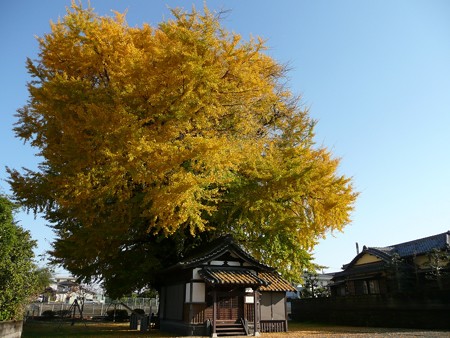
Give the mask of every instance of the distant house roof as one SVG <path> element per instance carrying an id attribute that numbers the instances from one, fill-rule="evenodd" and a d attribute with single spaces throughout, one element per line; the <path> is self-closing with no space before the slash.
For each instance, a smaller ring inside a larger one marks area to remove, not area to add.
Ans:
<path id="1" fill-rule="evenodd" d="M 59 286 L 71 287 L 74 286 L 79 286 L 79 284 L 75 282 L 69 280 L 65 280 L 67 281 L 63 281 L 56 284 Z"/>
<path id="2" fill-rule="evenodd" d="M 415 240 L 384 247 L 364 247 L 363 251 L 356 256 L 351 262 L 343 266 L 343 269 L 347 269 L 348 267 L 353 266 L 364 254 L 370 254 L 379 258 L 387 262 L 391 260 L 394 256 L 396 254 L 403 258 L 416 255 L 423 255 L 435 249 L 440 250 L 450 249 L 450 231 L 447 232 Z"/>
<path id="3" fill-rule="evenodd" d="M 390 255 L 397 254 L 401 257 L 405 257 L 427 253 L 434 249 L 442 250 L 449 248 L 450 244 L 450 231 L 447 232 L 423 238 L 390 246 L 382 248 L 373 248 L 382 251 Z"/>

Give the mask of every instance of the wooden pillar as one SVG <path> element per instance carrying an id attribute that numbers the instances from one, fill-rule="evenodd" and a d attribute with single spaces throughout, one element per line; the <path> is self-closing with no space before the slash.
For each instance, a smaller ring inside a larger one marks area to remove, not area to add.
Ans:
<path id="1" fill-rule="evenodd" d="M 258 309 L 259 301 L 259 294 L 256 288 L 254 291 L 254 336 L 259 336 L 260 334 L 258 330 L 259 318 L 259 313 Z"/>
<path id="2" fill-rule="evenodd" d="M 284 299 L 285 311 L 285 332 L 289 331 L 288 330 L 288 319 L 287 302 L 287 298 L 285 295 Z M 291 306 L 291 310 L 292 312 L 292 308 Z M 292 307 L 292 302 L 291 305 Z"/>
<path id="3" fill-rule="evenodd" d="M 189 302 L 189 314 L 187 322 L 190 324 L 192 324 L 194 315 L 193 310 L 193 306 L 192 302 L 193 298 L 193 284 L 194 283 L 190 282 L 189 290 L 190 296 L 188 300 Z"/>
<path id="4" fill-rule="evenodd" d="M 217 291 L 215 290 L 213 290 L 213 315 L 212 332 L 212 337 L 218 337 L 217 334 L 216 330 L 217 314 Z"/>

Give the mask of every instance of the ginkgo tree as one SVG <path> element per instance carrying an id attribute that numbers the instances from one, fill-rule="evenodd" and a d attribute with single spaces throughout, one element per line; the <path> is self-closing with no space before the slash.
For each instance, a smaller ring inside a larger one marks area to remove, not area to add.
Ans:
<path id="1" fill-rule="evenodd" d="M 124 13 L 110 17 L 97 15 L 92 9 L 73 3 L 66 16 L 51 25 L 51 32 L 37 39 L 40 49 L 37 60 L 27 60 L 27 68 L 33 79 L 28 85 L 30 101 L 17 113 L 16 135 L 37 149 L 42 161 L 37 171 L 8 169 L 10 183 L 18 202 L 37 213 L 42 213 L 57 235 L 51 251 L 55 261 L 82 279 L 100 278 L 111 295 L 115 296 L 150 285 L 158 271 L 175 262 L 197 246 L 225 234 L 231 234 L 248 251 L 263 262 L 276 267 L 288 278 L 297 279 L 312 262 L 311 252 L 318 240 L 333 230 L 340 231 L 349 223 L 356 195 L 350 178 L 337 174 L 339 162 L 329 151 L 314 142 L 314 122 L 300 100 L 286 86 L 286 68 L 267 55 L 264 41 L 256 39 L 245 40 L 221 27 L 220 16 L 204 8 L 203 12 L 173 9 L 173 18 L 153 27 L 147 24 L 137 27 L 128 26 Z"/>

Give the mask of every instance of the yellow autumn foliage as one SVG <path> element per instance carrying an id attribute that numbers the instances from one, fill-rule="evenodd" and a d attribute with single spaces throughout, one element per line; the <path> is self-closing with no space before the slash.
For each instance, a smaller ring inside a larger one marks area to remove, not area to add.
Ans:
<path id="1" fill-rule="evenodd" d="M 29 85 L 30 100 L 18 113 L 16 134 L 38 149 L 43 161 L 38 172 L 9 169 L 11 185 L 18 200 L 29 208 L 44 213 L 57 233 L 53 254 L 68 269 L 80 275 L 109 275 L 113 262 L 140 243 L 159 243 L 165 238 L 182 243 L 207 233 L 207 239 L 230 232 L 249 250 L 264 262 L 278 266 L 289 276 L 294 276 L 311 260 L 310 251 L 321 237 L 348 224 L 356 195 L 349 179 L 337 174 L 338 161 L 325 149 L 315 146 L 313 139 L 314 123 L 285 85 L 285 68 L 266 54 L 264 42 L 259 39 L 243 40 L 240 35 L 223 30 L 218 18 L 205 8 L 204 13 L 173 10 L 173 18 L 156 26 L 129 27 L 123 14 L 115 13 L 114 17 L 101 16 L 74 3 L 65 17 L 51 25 L 51 32 L 38 39 L 40 51 L 37 61 L 28 60 L 27 67 L 34 80 Z M 95 250 L 80 250 L 81 245 L 94 245 Z"/>

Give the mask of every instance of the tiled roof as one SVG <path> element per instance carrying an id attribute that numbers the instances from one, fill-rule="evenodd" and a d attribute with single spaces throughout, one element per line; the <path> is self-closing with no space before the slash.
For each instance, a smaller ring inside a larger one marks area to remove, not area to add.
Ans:
<path id="1" fill-rule="evenodd" d="M 257 275 L 247 268 L 229 267 L 205 267 L 199 271 L 200 276 L 208 282 L 215 285 L 236 285 L 254 287 L 259 286 L 261 291 L 278 291 L 282 292 L 287 291 L 296 291 L 296 289 L 275 272 L 259 272 Z"/>
<path id="2" fill-rule="evenodd" d="M 200 276 L 208 282 L 215 285 L 231 285 L 254 286 L 261 286 L 269 284 L 265 279 L 260 278 L 250 270 L 245 268 L 211 267 L 205 267 L 199 271 Z"/>
<path id="3" fill-rule="evenodd" d="M 261 286 L 260 290 L 263 291 L 290 291 L 295 292 L 297 291 L 294 287 L 275 272 L 261 272 L 257 274 L 261 278 L 269 282 L 269 285 L 265 286 Z"/>
<path id="4" fill-rule="evenodd" d="M 402 258 L 417 255 L 422 255 L 432 251 L 433 249 L 442 250 L 450 249 L 450 231 L 447 232 L 423 238 L 411 241 L 388 246 L 386 247 L 370 247 L 366 248 L 360 253 L 349 263 L 344 265 L 342 269 L 346 270 L 353 269 L 356 263 L 363 255 L 368 254 L 375 256 L 386 262 L 390 262 L 392 259 L 394 254 L 398 254 Z"/>
<path id="5" fill-rule="evenodd" d="M 178 263 L 174 266 L 173 266 L 168 269 L 185 268 L 189 268 L 201 265 L 217 258 L 227 252 L 232 252 L 243 260 L 256 267 L 266 270 L 274 270 L 274 269 L 260 262 L 255 259 L 248 253 L 241 248 L 234 240 L 232 236 L 229 235 L 218 238 L 214 241 L 206 245 L 201 248 L 202 250 Z"/>
<path id="6" fill-rule="evenodd" d="M 430 252 L 431 250 L 436 249 L 440 250 L 449 248 L 450 242 L 450 232 L 446 232 L 444 233 L 435 235 L 411 241 L 385 247 L 381 248 L 373 248 L 389 255 L 392 255 L 396 253 L 401 257 L 413 256 L 414 255 L 419 255 Z"/>
<path id="7" fill-rule="evenodd" d="M 233 240 L 232 236 L 224 236 L 200 248 L 201 250 L 176 264 L 166 269 L 165 273 L 173 273 L 179 270 L 198 267 L 201 268 L 199 271 L 200 276 L 207 282 L 214 285 L 236 285 L 252 287 L 259 287 L 263 291 L 297 291 L 290 284 L 279 276 L 275 271 L 275 269 L 258 261 L 245 251 Z M 210 265 L 211 261 L 218 259 L 226 261 L 226 256 L 224 260 L 224 255 L 232 254 L 240 262 L 240 266 L 226 266 Z M 248 265 L 245 266 L 244 261 Z"/>

